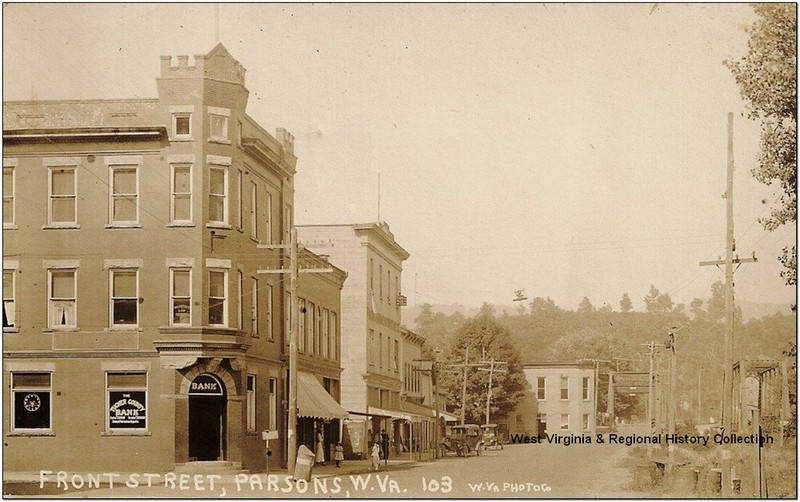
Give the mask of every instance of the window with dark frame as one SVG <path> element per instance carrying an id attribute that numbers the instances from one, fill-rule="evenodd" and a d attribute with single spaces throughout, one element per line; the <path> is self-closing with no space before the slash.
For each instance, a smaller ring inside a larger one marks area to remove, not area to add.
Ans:
<path id="1" fill-rule="evenodd" d="M 51 431 L 51 374 L 47 372 L 11 372 L 12 412 L 13 421 L 11 430 L 18 431 Z"/>
<path id="2" fill-rule="evenodd" d="M 143 371 L 108 371 L 106 375 L 107 407 L 108 411 L 107 420 L 107 430 L 121 432 L 139 430 L 147 430 L 147 374 Z"/>

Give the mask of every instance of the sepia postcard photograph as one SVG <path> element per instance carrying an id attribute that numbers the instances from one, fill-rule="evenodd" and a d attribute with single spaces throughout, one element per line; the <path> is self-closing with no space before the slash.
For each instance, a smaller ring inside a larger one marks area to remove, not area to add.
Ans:
<path id="1" fill-rule="evenodd" d="M 797 498 L 797 3 L 31 3 L 5 2 L 2 10 L 3 178 L 2 482 L 4 498 L 620 499 Z"/>

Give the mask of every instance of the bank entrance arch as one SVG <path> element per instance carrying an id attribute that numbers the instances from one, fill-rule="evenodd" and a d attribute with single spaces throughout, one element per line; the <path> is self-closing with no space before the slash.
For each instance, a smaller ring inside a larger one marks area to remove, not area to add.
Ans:
<path id="1" fill-rule="evenodd" d="M 226 388 L 224 382 L 217 376 L 211 373 L 203 373 L 196 376 L 189 385 L 188 393 L 189 407 L 188 427 L 189 431 L 189 459 L 199 461 L 225 460 L 226 454 L 227 419 L 226 421 L 227 401 Z"/>

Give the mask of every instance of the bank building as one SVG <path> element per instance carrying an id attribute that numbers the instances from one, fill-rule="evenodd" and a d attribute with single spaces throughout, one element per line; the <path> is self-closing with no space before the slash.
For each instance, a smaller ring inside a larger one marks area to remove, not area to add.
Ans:
<path id="1" fill-rule="evenodd" d="M 220 43 L 204 56 L 162 56 L 155 99 L 6 102 L 4 107 L 3 196 L 3 403 L 4 467 L 5 471 L 166 472 L 208 462 L 263 473 L 269 460 L 272 469 L 286 462 L 288 330 L 292 303 L 286 274 L 262 272 L 289 269 L 288 251 L 264 246 L 287 244 L 293 223 L 295 158 L 292 134 L 281 128 L 271 134 L 248 116 L 244 69 Z M 298 375 L 299 440 L 308 443 L 321 431 L 328 446 L 339 440 L 340 420 L 348 415 L 339 404 L 341 290 L 347 274 L 316 254 L 301 250 L 300 267 L 328 271 L 303 274 L 298 289 L 304 340 Z M 261 433 L 270 430 L 274 438 L 267 445 Z"/>

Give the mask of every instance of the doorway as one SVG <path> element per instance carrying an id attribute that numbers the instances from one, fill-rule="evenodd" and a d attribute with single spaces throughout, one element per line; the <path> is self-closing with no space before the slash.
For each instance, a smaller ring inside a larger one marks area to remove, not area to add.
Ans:
<path id="1" fill-rule="evenodd" d="M 189 461 L 213 461 L 225 459 L 226 419 L 226 400 L 224 384 L 216 376 L 209 374 L 201 374 L 190 384 L 189 399 Z"/>

